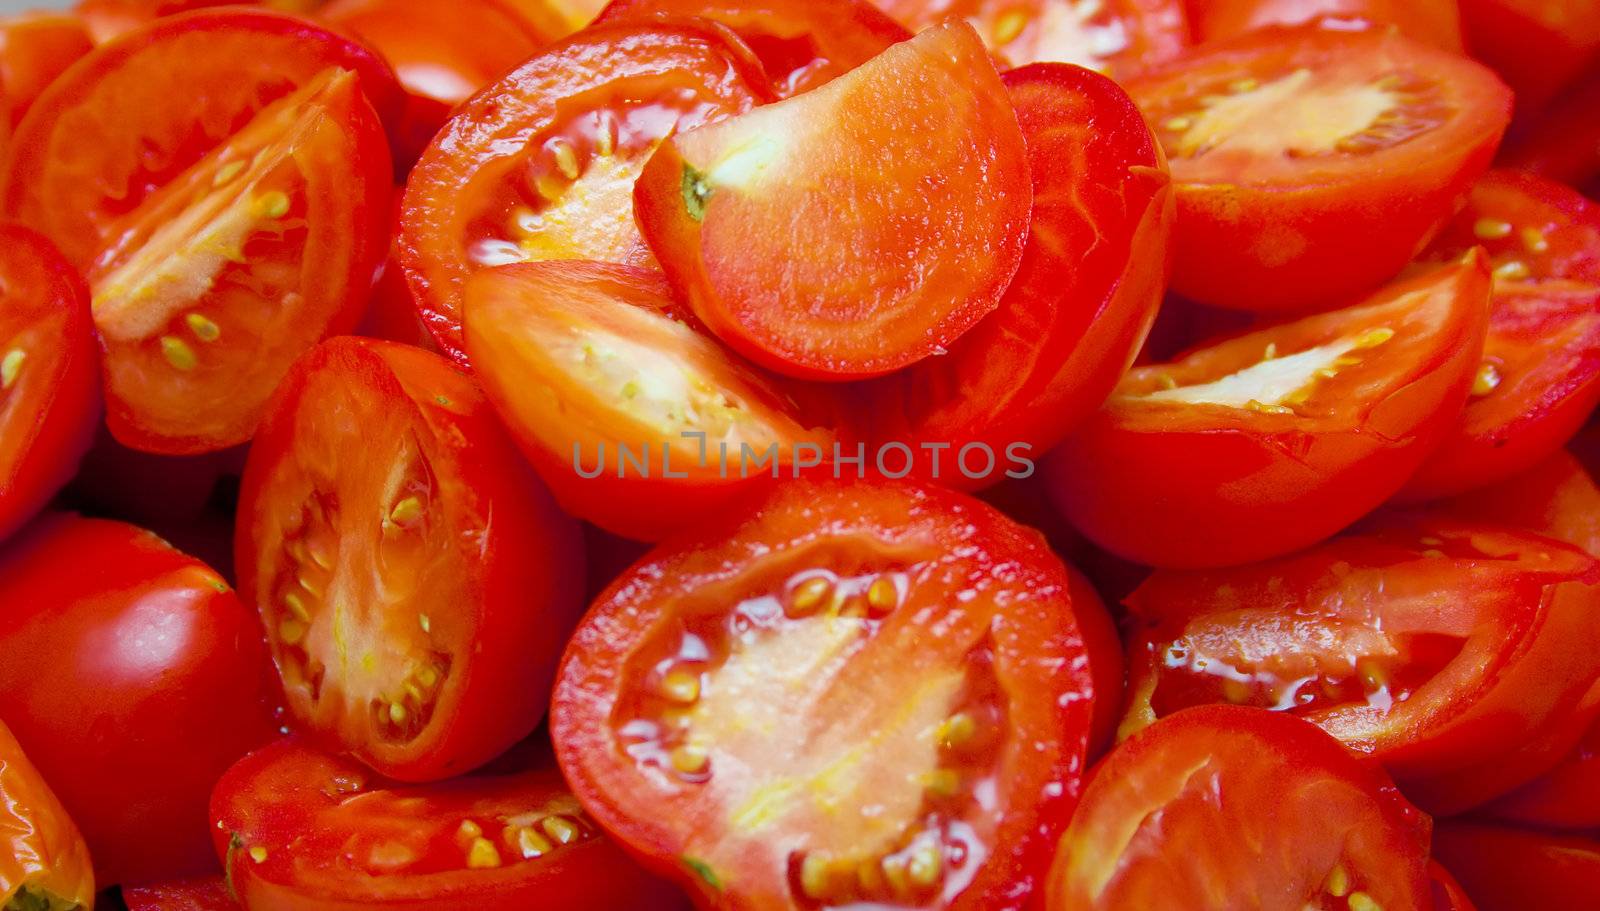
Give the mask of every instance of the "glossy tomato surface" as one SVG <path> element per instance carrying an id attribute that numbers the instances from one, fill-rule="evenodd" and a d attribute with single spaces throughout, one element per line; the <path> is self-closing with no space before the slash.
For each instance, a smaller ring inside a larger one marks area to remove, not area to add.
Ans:
<path id="1" fill-rule="evenodd" d="M 233 897 L 225 880 L 218 876 L 163 884 L 122 889 L 122 897 L 129 911 L 235 911 L 241 907 Z"/>
<path id="2" fill-rule="evenodd" d="M 1472 823 L 1446 823 L 1435 831 L 1434 851 L 1440 862 L 1453 874 L 1478 911 L 1524 911 L 1536 908 L 1542 911 L 1585 911 L 1600 905 L 1600 842 L 1589 839 Z"/>
<path id="3" fill-rule="evenodd" d="M 46 13 L 27 13 L 0 20 L 0 149 L 31 105 L 47 87 L 69 67 L 92 49 L 93 45 L 84 23 L 75 16 Z"/>
<path id="4" fill-rule="evenodd" d="M 1377 28 L 1393 27 L 1408 37 L 1431 44 L 1448 51 L 1461 52 L 1463 45 L 1461 15 L 1456 0 L 1194 0 L 1190 4 L 1191 24 L 1197 39 L 1202 43 L 1227 39 L 1249 32 L 1273 26 L 1290 26 L 1330 19 L 1341 27 L 1359 24 Z"/>
<path id="5" fill-rule="evenodd" d="M 1459 0 L 1468 44 L 1474 55 L 1494 67 L 1517 92 L 1519 111 L 1537 111 L 1600 55 L 1600 3 L 1595 0 Z"/>
<path id="6" fill-rule="evenodd" d="M 393 778 L 424 781 L 460 774 L 486 762 L 529 733 L 542 717 L 561 644 L 579 612 L 583 571 L 578 531 L 519 457 L 475 383 L 440 355 L 390 343 L 344 337 L 326 342 L 299 360 L 275 396 L 244 475 L 236 543 L 241 590 L 261 613 L 292 713 L 303 727 Z"/>
<path id="7" fill-rule="evenodd" d="M 94 879 L 87 846 L 71 818 L 27 757 L 11 731 L 0 723 L 0 830 L 5 834 L 0 846 L 0 901 L 8 908 L 74 908 L 92 904 L 95 892 Z"/>
<path id="8" fill-rule="evenodd" d="M 52 514 L 39 520 L 0 556 L 0 587 L 13 601 L 0 618 L 0 713 L 81 829 L 89 845 L 101 886 L 205 873 L 211 865 L 205 807 L 213 781 L 242 754 L 270 739 L 277 726 L 270 667 L 256 620 L 216 573 L 147 532 L 115 522 Z"/>
<path id="9" fill-rule="evenodd" d="M 745 508 L 665 544 L 623 575 L 597 600 L 567 651 L 552 707 L 552 732 L 561 764 L 588 811 L 631 849 L 715 908 L 750 909 L 864 905 L 995 910 L 1024 907 L 1041 883 L 1053 844 L 1076 800 L 1090 730 L 1095 681 L 1068 574 L 1038 534 L 959 494 L 884 483 L 791 482 Z"/>

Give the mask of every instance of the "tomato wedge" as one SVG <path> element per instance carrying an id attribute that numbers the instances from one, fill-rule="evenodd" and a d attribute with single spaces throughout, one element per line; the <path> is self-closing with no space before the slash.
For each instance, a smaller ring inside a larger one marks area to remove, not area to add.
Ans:
<path id="1" fill-rule="evenodd" d="M 1420 909 L 1429 907 L 1428 852 L 1430 821 L 1405 800 L 1378 766 L 1351 754 L 1315 726 L 1289 716 L 1235 706 L 1207 706 L 1176 713 L 1128 740 L 1098 767 L 1060 847 L 1051 876 L 1047 908 L 1078 911 L 1231 911 L 1238 908 Z"/>
<path id="2" fill-rule="evenodd" d="M 612 0 L 598 19 L 602 22 L 660 16 L 697 16 L 717 21 L 731 28 L 756 53 L 779 97 L 788 97 L 816 88 L 870 60 L 892 45 L 913 37 L 909 31 L 866 0 L 810 0 L 802 5 L 778 0 Z"/>
<path id="3" fill-rule="evenodd" d="M 781 389 L 701 334 L 675 319 L 667 285 L 654 273 L 607 264 L 551 262 L 508 266 L 482 272 L 468 284 L 465 343 L 488 393 L 525 452 L 569 512 L 625 537 L 654 541 L 716 513 L 744 490 L 792 470 L 810 454 L 812 467 L 821 463 L 828 432 L 804 427 Z"/>
<path id="4" fill-rule="evenodd" d="M 237 911 L 240 907 L 231 894 L 224 879 L 218 877 L 165 884 L 122 889 L 122 897 L 129 911 Z"/>
<path id="5" fill-rule="evenodd" d="M 1351 32 L 1314 26 L 1267 30 L 1208 46 L 1127 84 L 1165 145 L 1179 193 L 1173 288 L 1202 303 L 1263 312 L 1307 311 L 1347 302 L 1393 278 L 1453 214 L 1461 199 L 1486 168 L 1510 119 L 1512 96 L 1491 71 L 1473 62 L 1384 30 Z"/>
<path id="6" fill-rule="evenodd" d="M 995 308 L 1020 266 L 1033 201 L 1027 147 L 1005 88 L 969 25 L 953 23 L 928 30 L 817 90 L 673 137 L 650 159 L 634 191 L 640 227 L 670 281 L 709 329 L 741 354 L 771 369 L 808 380 L 845 380 L 887 374 L 940 352 Z M 895 155 L 881 154 L 891 137 Z"/>
<path id="7" fill-rule="evenodd" d="M 333 911 L 377 907 L 395 911 L 434 911 L 442 907 L 495 909 L 554 908 L 660 911 L 682 908 L 681 895 L 633 864 L 586 815 L 554 769 L 468 777 L 434 785 L 410 787 L 383 782 L 357 763 L 321 753 L 292 738 L 269 746 L 241 760 L 218 784 L 211 806 L 219 854 L 224 860 L 232 887 L 249 911 Z"/>
<path id="8" fill-rule="evenodd" d="M 476 768 L 527 735 L 540 721 L 563 638 L 578 614 L 583 572 L 578 532 L 523 463 L 474 383 L 439 355 L 391 343 L 345 337 L 324 343 L 297 362 L 274 398 L 247 465 L 240 497 L 236 547 L 241 589 L 261 612 L 292 713 L 303 727 L 391 777 L 411 781 L 435 780 Z"/>
<path id="9" fill-rule="evenodd" d="M 587 810 L 626 845 L 709 905 L 734 911 L 871 905 L 993 911 L 1025 907 L 1077 797 L 1096 693 L 1066 571 L 1037 535 L 959 493 L 889 484 L 792 482 L 745 509 L 654 551 L 602 593 L 569 647 L 556 690 L 551 728 L 560 762 Z"/>
<path id="10" fill-rule="evenodd" d="M 1588 911 L 1600 904 L 1600 840 L 1548 834 L 1475 823 L 1448 823 L 1435 830 L 1434 853 L 1454 874 L 1479 911 Z"/>
<path id="11" fill-rule="evenodd" d="M 1519 110 L 1529 112 L 1537 111 L 1600 56 L 1600 0 L 1459 0 L 1468 44 L 1474 55 L 1496 69 L 1516 92 Z"/>
<path id="12" fill-rule="evenodd" d="M 386 102 L 393 80 L 384 64 L 358 45 L 292 17 L 235 9 L 194 13 L 161 21 L 105 47 L 51 88 L 25 119 L 2 175 L 4 210 L 52 239 L 87 275 L 102 343 L 110 429 L 130 447 L 171 455 L 212 451 L 249 440 L 270 392 L 295 357 L 322 337 L 354 328 L 383 254 L 390 178 L 386 140 L 363 90 Z M 255 61 L 255 69 L 240 73 L 240 60 Z"/>
<path id="13" fill-rule="evenodd" d="M 86 293 L 81 280 L 49 242 L 31 231 L 16 226 L 0 225 L 0 354 L 0 492 L 0 539 L 11 535 L 49 501 L 72 476 L 92 440 L 100 412 L 96 355 Z"/>
<path id="14" fill-rule="evenodd" d="M 424 153 L 409 180 L 403 208 L 400 258 L 426 323 L 447 355 L 465 361 L 461 329 L 462 294 L 468 277 L 485 268 L 524 261 L 595 260 L 647 267 L 652 261 L 634 222 L 632 191 L 635 180 L 656 147 L 673 133 L 744 111 L 773 97 L 760 65 L 729 30 L 703 20 L 601 23 L 544 51 L 465 104 Z"/>
<path id="15" fill-rule="evenodd" d="M 1181 0 L 942 0 L 882 0 L 881 8 L 917 32 L 951 17 L 964 18 L 975 25 L 983 39 L 996 54 L 1016 65 L 1044 62 L 1074 63 L 1120 79 L 1179 54 L 1189 43 L 1189 28 Z"/>
<path id="16" fill-rule="evenodd" d="M 1455 424 L 1481 361 L 1490 290 L 1488 272 L 1476 253 L 1458 264 L 1392 286 L 1362 305 L 1264 329 L 1204 347 L 1171 364 L 1138 367 L 1128 375 L 1107 407 L 1075 433 L 1047 466 L 1051 493 L 1072 524 L 1099 545 L 1128 559 L 1154 566 L 1195 567 L 1240 564 L 1290 552 L 1322 540 L 1360 518 L 1395 493 Z"/>
<path id="17" fill-rule="evenodd" d="M 0 149 L 4 148 L 6 139 L 32 104 L 57 77 L 92 49 L 93 45 L 83 22 L 75 16 L 46 13 L 27 13 L 0 20 Z"/>
<path id="18" fill-rule="evenodd" d="M 1345 28 L 1360 24 L 1377 27 L 1392 27 L 1410 38 L 1431 44 L 1447 51 L 1461 53 L 1463 44 L 1461 14 L 1456 0 L 1205 0 L 1190 3 L 1191 25 L 1201 43 L 1223 40 L 1271 26 L 1291 26 L 1331 19 L 1338 27 Z"/>
<path id="19" fill-rule="evenodd" d="M 19 911 L 34 908 L 42 909 L 92 907 L 95 890 L 88 848 L 70 817 L 27 757 L 11 731 L 0 723 L 0 828 L 5 834 L 0 846 L 0 906 Z"/>

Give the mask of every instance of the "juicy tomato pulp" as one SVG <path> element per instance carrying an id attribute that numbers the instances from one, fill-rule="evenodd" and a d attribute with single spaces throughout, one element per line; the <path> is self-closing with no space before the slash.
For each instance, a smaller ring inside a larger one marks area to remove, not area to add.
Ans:
<path id="1" fill-rule="evenodd" d="M 817 87 L 861 65 L 894 44 L 911 38 L 911 33 L 866 0 L 809 0 L 802 4 L 768 0 L 613 0 L 601 14 L 600 21 L 635 19 L 651 16 L 694 16 L 714 20 L 731 28 L 758 55 L 778 96 L 789 97 Z"/>
<path id="2" fill-rule="evenodd" d="M 1052 493 L 1076 528 L 1106 549 L 1146 565 L 1180 567 L 1232 565 L 1284 554 L 1326 538 L 1372 510 L 1398 491 L 1455 423 L 1481 363 L 1490 291 L 1489 276 L 1476 254 L 1466 261 L 1393 286 L 1360 306 L 1306 318 L 1213 344 L 1170 364 L 1138 367 L 1125 378 L 1111 402 L 1067 441 L 1049 467 Z"/>
<path id="3" fill-rule="evenodd" d="M 101 886 L 200 874 L 212 867 L 204 808 L 212 785 L 225 769 L 247 751 L 269 740 L 277 727 L 271 670 L 255 619 L 213 570 L 178 552 L 152 534 L 120 523 L 53 515 L 38 521 L 0 557 L 0 589 L 15 599 L 0 617 L 0 712 L 87 838 Z"/>
<path id="4" fill-rule="evenodd" d="M 388 784 L 353 761 L 331 757 L 290 738 L 265 748 L 239 762 L 219 781 L 212 805 L 215 837 L 233 889 L 250 911 L 339 911 L 359 907 L 381 907 L 390 911 L 431 911 L 443 907 L 501 909 L 538 907 L 659 911 L 681 908 L 681 896 L 634 865 L 590 820 L 554 769 L 493 776 L 481 775 L 423 787 Z"/>
<path id="5" fill-rule="evenodd" d="M 988 46 L 999 56 L 1016 65 L 1044 62 L 1060 62 L 1080 65 L 1120 79 L 1179 54 L 1189 43 L 1189 31 L 1182 0 L 884 0 L 879 6 L 911 28 L 919 31 L 954 16 L 972 22 Z"/>
<path id="6" fill-rule="evenodd" d="M 460 323 L 464 285 L 472 273 L 491 266 L 539 260 L 595 260 L 643 266 L 652 262 L 634 221 L 632 187 L 650 155 L 670 134 L 746 110 L 772 97 L 760 65 L 727 29 L 699 20 L 600 23 L 535 57 L 466 104 L 423 154 L 408 183 L 402 218 L 401 259 L 424 320 L 447 355 L 465 360 Z"/>
<path id="7" fill-rule="evenodd" d="M 489 394 L 526 453 L 570 512 L 623 536 L 652 541 L 718 512 L 738 493 L 789 468 L 802 442 L 820 451 L 827 433 L 804 428 L 779 388 L 694 329 L 676 320 L 666 285 L 653 273 L 606 264 L 549 262 L 508 266 L 482 272 L 469 283 L 466 299 L 466 347 Z"/>
<path id="8" fill-rule="evenodd" d="M 25 755 L 11 731 L 0 722 L 0 833 L 0 906 L 18 911 L 37 908 L 47 911 L 56 908 L 73 909 L 92 905 L 95 891 L 88 848 L 63 806 Z"/>
<path id="9" fill-rule="evenodd" d="M 1262 908 L 1415 909 L 1431 907 L 1427 865 L 1430 821 L 1404 799 L 1378 767 L 1353 755 L 1314 726 L 1294 718 L 1242 707 L 1213 706 L 1191 709 L 1164 720 L 1123 744 L 1100 765 L 1062 842 L 1051 876 L 1048 907 L 1060 911 L 1226 911 L 1247 895 Z"/>
<path id="10" fill-rule="evenodd" d="M 10 535 L 40 509 L 69 480 L 90 443 L 101 412 L 93 331 L 82 281 L 49 242 L 30 231 L 14 226 L 0 226 L 0 539 Z"/>
<path id="11" fill-rule="evenodd" d="M 1478 911 L 1588 911 L 1600 905 L 1600 840 L 1547 834 L 1473 823 L 1451 823 L 1442 825 L 1435 833 L 1434 851 L 1439 860 L 1454 874 Z"/>
<path id="12" fill-rule="evenodd" d="M 129 911 L 236 911 L 240 907 L 231 894 L 226 881 L 221 878 L 207 878 L 180 882 L 122 889 L 122 897 Z"/>
<path id="13" fill-rule="evenodd" d="M 577 531 L 523 464 L 475 385 L 443 357 L 395 344 L 346 338 L 327 341 L 297 363 L 275 397 L 252 451 L 240 497 L 237 554 L 241 588 L 261 612 L 292 713 L 307 729 L 354 753 L 387 776 L 429 781 L 465 772 L 487 761 L 530 732 L 540 722 L 563 637 L 578 614 L 583 573 Z"/>
<path id="14" fill-rule="evenodd" d="M 102 49 L 50 89 L 22 124 L 4 172 L 4 211 L 48 235 L 88 277 L 104 354 L 109 426 L 120 441 L 137 448 L 174 455 L 214 450 L 249 440 L 272 389 L 295 357 L 322 337 L 353 329 L 383 254 L 390 178 L 386 140 L 364 92 L 387 104 L 393 76 L 369 50 L 298 19 L 238 9 L 195 13 L 165 20 Z"/>
<path id="15" fill-rule="evenodd" d="M 1077 796 L 1096 693 L 1067 573 L 1038 536 L 961 494 L 891 485 L 794 482 L 742 513 L 656 550 L 600 596 L 568 649 L 552 709 L 552 734 L 568 780 L 600 823 L 658 868 L 718 907 L 754 911 L 857 904 L 998 911 L 1022 907 L 1033 893 Z"/>
<path id="16" fill-rule="evenodd" d="M 1198 2 L 1192 0 L 1189 7 L 1194 33 L 1202 44 L 1222 40 L 1271 26 L 1289 26 L 1333 19 L 1341 28 L 1360 23 L 1375 27 L 1393 27 L 1406 36 L 1458 54 L 1462 49 L 1462 22 L 1457 0 L 1205 0 Z"/>
<path id="17" fill-rule="evenodd" d="M 1310 27 L 1266 30 L 1214 45 L 1128 84 L 1165 146 L 1179 193 L 1173 286 L 1182 295 L 1208 304 L 1260 311 L 1304 311 L 1347 301 L 1391 279 L 1448 219 L 1472 184 L 1486 168 L 1510 119 L 1512 96 L 1490 71 L 1468 60 L 1406 39 L 1391 30 L 1355 32 Z"/>
<path id="18" fill-rule="evenodd" d="M 954 23 L 928 30 L 820 89 L 670 138 L 647 164 L 634 191 L 640 227 L 672 284 L 711 331 L 747 358 L 777 371 L 807 379 L 846 381 L 889 373 L 941 352 L 997 306 L 1021 262 L 1033 202 L 1028 150 L 1006 90 L 969 25 Z M 882 154 L 890 136 L 895 154 Z"/>

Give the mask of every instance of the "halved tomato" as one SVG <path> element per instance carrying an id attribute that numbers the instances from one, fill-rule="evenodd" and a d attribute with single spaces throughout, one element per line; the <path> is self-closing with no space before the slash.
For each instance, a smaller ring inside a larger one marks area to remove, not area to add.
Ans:
<path id="1" fill-rule="evenodd" d="M 93 45 L 82 20 L 75 16 L 46 13 L 29 13 L 0 20 L 0 148 L 32 104 L 48 86 L 68 68 L 92 49 Z"/>
<path id="2" fill-rule="evenodd" d="M 678 911 L 683 896 L 632 863 L 584 812 L 555 769 L 474 776 L 428 786 L 400 786 L 376 779 L 358 763 L 319 752 L 294 739 L 286 739 L 246 757 L 224 775 L 211 802 L 215 836 L 234 892 L 250 911 L 347 911 L 362 907 L 395 911 L 435 911 L 444 907 L 486 909 L 561 908 L 627 911 Z"/>
<path id="3" fill-rule="evenodd" d="M 508 266 L 481 272 L 469 283 L 466 296 L 466 346 L 487 391 L 524 450 L 570 512 L 620 535 L 651 541 L 719 512 L 737 494 L 783 473 L 820 465 L 829 433 L 804 427 L 780 389 L 702 334 L 676 319 L 667 287 L 656 273 L 599 263 L 551 262 Z"/>
<path id="4" fill-rule="evenodd" d="M 1017 65 L 1044 62 L 1072 63 L 1121 79 L 1179 54 L 1189 43 L 1189 28 L 1181 0 L 882 0 L 880 7 L 916 32 L 952 17 L 963 18 L 973 23 L 988 46 L 999 56 Z"/>
<path id="5" fill-rule="evenodd" d="M 11 911 L 18 911 L 89 908 L 93 905 L 95 889 L 88 849 L 71 818 L 28 758 L 9 729 L 0 722 L 0 834 L 0 905 Z"/>
<path id="6" fill-rule="evenodd" d="M 942 352 L 997 306 L 1021 263 L 1033 202 L 1028 149 L 1005 87 L 969 25 L 953 23 L 928 30 L 817 90 L 677 135 L 662 145 L 642 172 L 634 192 L 640 227 L 674 288 L 708 328 L 734 349 L 763 366 L 800 378 L 836 381 L 883 375 Z"/>
<path id="7" fill-rule="evenodd" d="M 1455 425 L 1481 361 L 1491 287 L 1483 257 L 1473 253 L 1461 263 L 1392 286 L 1362 305 L 1256 331 L 1200 349 L 1171 364 L 1135 368 L 1106 407 L 1070 438 L 1048 465 L 1051 493 L 1070 521 L 1097 544 L 1129 559 L 1155 566 L 1194 567 L 1240 564 L 1290 552 L 1320 541 L 1357 520 L 1394 494 Z"/>
<path id="8" fill-rule="evenodd" d="M 1363 25 L 1394 28 L 1410 38 L 1431 44 L 1444 50 L 1460 53 L 1463 45 L 1461 15 L 1456 0 L 1191 0 L 1189 8 L 1193 30 L 1198 40 L 1204 43 L 1228 39 L 1249 32 L 1272 26 L 1292 26 L 1328 19 L 1341 28 Z"/>
<path id="9" fill-rule="evenodd" d="M 3 175 L 4 211 L 49 236 L 88 277 L 102 343 L 110 428 L 122 443 L 152 452 L 186 454 L 220 449 L 249 440 L 272 389 L 295 357 L 322 337 L 354 328 L 384 253 L 391 177 L 386 141 L 364 91 L 386 102 L 394 88 L 387 66 L 362 47 L 299 19 L 235 8 L 194 13 L 161 21 L 101 49 L 49 89 L 21 126 Z"/>
<path id="10" fill-rule="evenodd" d="M 1519 112 L 1536 112 L 1600 55 L 1600 0 L 1459 0 L 1467 41 L 1474 55 L 1496 69 L 1516 92 Z"/>
<path id="11" fill-rule="evenodd" d="M 1600 286 L 1600 205 L 1561 183 L 1526 172 L 1496 168 L 1477 182 L 1468 195 L 1466 205 L 1421 256 L 1423 262 L 1451 262 L 1473 247 L 1482 247 L 1489 255 L 1498 289 L 1514 291 L 1529 285 L 1587 290 Z"/>
<path id="12" fill-rule="evenodd" d="M 1433 850 L 1436 856 L 1455 876 L 1479 911 L 1589 911 L 1600 906 L 1600 841 L 1482 824 L 1453 822 L 1442 825 L 1434 832 Z"/>
<path id="13" fill-rule="evenodd" d="M 692 890 L 704 906 L 740 911 L 853 906 L 1008 911 L 1032 901 L 1078 794 L 1096 694 L 1087 648 L 1075 614 L 1070 577 L 1038 536 L 975 500 L 947 491 L 886 484 L 793 482 L 762 500 L 656 550 L 600 596 L 569 647 L 556 690 L 551 727 L 559 759 L 580 799 L 599 822 L 655 868 Z"/>
<path id="14" fill-rule="evenodd" d="M 121 895 L 129 911 L 236 911 L 241 907 L 232 895 L 225 880 L 220 877 L 122 889 Z"/>
<path id="15" fill-rule="evenodd" d="M 1463 58 L 1410 40 L 1390 30 L 1350 31 L 1313 26 L 1263 30 L 1206 47 L 1127 85 L 1164 143 L 1179 192 L 1173 287 L 1180 293 L 1203 303 L 1264 312 L 1312 310 L 1346 302 L 1394 277 L 1443 226 L 1488 164 L 1511 117 L 1511 94 L 1488 69 Z"/>
<path id="16" fill-rule="evenodd" d="M 462 296 L 467 278 L 483 268 L 525 261 L 594 260 L 642 266 L 652 262 L 634 221 L 632 187 L 649 156 L 670 134 L 749 109 L 773 97 L 760 65 L 731 31 L 704 20 L 601 23 L 544 51 L 468 102 L 423 154 L 409 180 L 403 208 L 400 258 L 426 323 L 447 355 L 465 361 L 461 329 Z"/>
<path id="17" fill-rule="evenodd" d="M 0 225 L 0 368 L 0 540 L 12 534 L 48 502 L 72 476 L 90 444 L 99 421 L 100 401 L 92 325 L 83 281 L 48 241 L 31 231 L 16 226 Z"/>
<path id="18" fill-rule="evenodd" d="M 391 343 L 342 337 L 328 341 L 298 361 L 274 397 L 247 465 L 240 497 L 236 557 L 242 591 L 260 610 L 293 716 L 304 728 L 393 778 L 415 781 L 444 778 L 480 766 L 529 733 L 544 715 L 550 681 L 566 634 L 579 613 L 583 572 L 579 532 L 521 460 L 474 383 L 439 355 Z"/>
<path id="19" fill-rule="evenodd" d="M 1565 583 L 1600 581 L 1600 562 L 1573 546 L 1506 527 L 1433 516 L 1389 517 L 1296 556 L 1230 570 L 1157 573 L 1127 600 L 1135 626 L 1128 645 L 1132 696 L 1124 727 L 1125 735 L 1191 705 L 1228 702 L 1292 713 L 1313 721 L 1355 750 L 1370 754 L 1388 768 L 1424 807 L 1462 802 L 1441 780 L 1500 761 L 1562 721 L 1581 701 L 1596 677 L 1600 634 L 1586 619 L 1595 605 L 1593 589 L 1574 601 L 1563 599 Z"/>
<path id="20" fill-rule="evenodd" d="M 613 0 L 599 16 L 599 22 L 661 16 L 697 16 L 720 22 L 735 31 L 760 59 L 779 97 L 787 97 L 813 89 L 861 65 L 893 45 L 912 37 L 911 33 L 866 0 L 810 0 L 803 4 L 773 0 Z"/>
<path id="21" fill-rule="evenodd" d="M 1055 857 L 1046 906 L 1051 911 L 1229 911 L 1245 907 L 1285 911 L 1305 909 L 1423 909 L 1431 907 L 1428 869 L 1429 819 L 1406 801 L 1378 766 L 1353 755 L 1315 726 L 1289 716 L 1234 706 L 1210 706 L 1185 710 L 1150 727 L 1120 746 L 1098 767 Z"/>
<path id="22" fill-rule="evenodd" d="M 325 0 L 78 0 L 73 9 L 74 15 L 84 21 L 96 43 L 105 43 L 157 20 L 204 8 L 228 5 L 250 5 L 294 13 L 310 13 L 322 5 Z M 541 3 L 549 0 L 529 0 Z"/>
<path id="23" fill-rule="evenodd" d="M 564 38 L 581 30 L 592 23 L 607 4 L 607 0 L 498 0 L 507 7 L 515 10 L 542 33 Z"/>

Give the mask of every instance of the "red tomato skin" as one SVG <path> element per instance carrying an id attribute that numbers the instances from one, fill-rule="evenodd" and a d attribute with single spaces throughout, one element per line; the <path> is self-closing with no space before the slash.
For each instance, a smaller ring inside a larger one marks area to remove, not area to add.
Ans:
<path id="1" fill-rule="evenodd" d="M 1463 45 L 1461 15 L 1455 0 L 1293 0 L 1190 0 L 1190 21 L 1198 41 L 1202 43 L 1223 40 L 1265 27 L 1297 25 L 1322 19 L 1365 23 L 1373 27 L 1393 27 L 1410 38 L 1428 43 L 1450 52 L 1461 53 Z"/>
<path id="2" fill-rule="evenodd" d="M 225 880 L 216 877 L 122 889 L 122 896 L 130 911 L 235 911 L 241 907 L 231 894 Z"/>
<path id="3" fill-rule="evenodd" d="M 90 846 L 101 886 L 202 874 L 213 868 L 205 807 L 212 783 L 240 755 L 272 738 L 276 731 L 274 688 L 258 624 L 217 575 L 148 532 L 115 522 L 52 514 L 40 520 L 0 558 L 0 586 L 18 600 L 0 619 L 0 710 L 82 830 Z"/>
<path id="4" fill-rule="evenodd" d="M 1592 69 L 1544 109 L 1526 119 L 1508 139 L 1500 162 L 1503 166 L 1527 171 L 1572 186 L 1594 190 L 1591 185 L 1600 175 L 1600 69 Z"/>
<path id="5" fill-rule="evenodd" d="M 1435 860 L 1430 865 L 1430 875 L 1433 885 L 1434 911 L 1478 911 L 1455 877 Z"/>
<path id="6" fill-rule="evenodd" d="M 93 46 L 83 22 L 75 16 L 36 13 L 25 14 L 0 21 L 0 88 L 4 89 L 0 101 L 0 150 L 4 147 L 5 140 L 32 104 L 47 87 L 73 64 L 91 51 Z"/>
<path id="7" fill-rule="evenodd" d="M 1478 823 L 1452 822 L 1439 825 L 1434 834 L 1434 853 L 1439 862 L 1449 870 L 1478 911 L 1590 911 L 1600 905 L 1600 842 L 1585 838 L 1548 834 Z"/>
<path id="8" fill-rule="evenodd" d="M 1519 112 L 1531 113 L 1545 106 L 1564 86 L 1578 76 L 1600 51 L 1600 4 L 1592 0 L 1563 0 L 1549 3 L 1542 0 L 1459 0 L 1467 45 L 1475 56 L 1497 70 L 1516 93 Z"/>
<path id="9" fill-rule="evenodd" d="M 24 227 L 0 224 L 0 279 L 10 296 L 6 306 L 13 311 L 59 311 L 58 328 L 47 342 L 61 349 L 50 363 L 36 353 L 23 368 L 50 369 L 49 387 L 30 422 L 7 445 L 21 450 L 3 453 L 7 462 L 0 477 L 0 540 L 13 535 L 70 480 L 93 440 L 102 410 L 97 354 L 87 292 L 80 277 L 45 238 Z"/>

